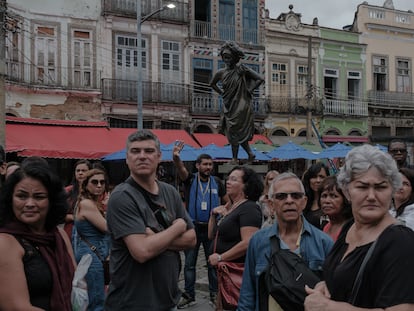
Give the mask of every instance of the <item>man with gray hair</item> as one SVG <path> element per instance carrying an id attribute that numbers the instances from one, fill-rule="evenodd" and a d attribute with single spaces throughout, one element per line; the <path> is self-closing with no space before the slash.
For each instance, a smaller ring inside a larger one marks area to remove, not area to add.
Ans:
<path id="1" fill-rule="evenodd" d="M 181 265 L 180 251 L 194 246 L 196 242 L 196 237 L 193 224 L 184 207 L 178 191 L 172 186 L 157 179 L 156 175 L 158 166 L 161 160 L 160 141 L 150 130 L 141 130 L 131 134 L 127 139 L 126 150 L 126 162 L 130 171 L 130 177 L 123 183 L 117 186 L 111 194 L 108 204 L 107 217 L 108 228 L 111 235 L 112 245 L 110 260 L 111 281 L 105 306 L 106 311 L 140 311 L 169 311 L 175 310 L 181 295 L 178 285 L 178 281 Z"/>
<path id="2" fill-rule="evenodd" d="M 320 275 L 323 263 L 326 257 L 333 245 L 332 239 L 327 235 L 312 225 L 303 217 L 302 212 L 306 205 L 307 199 L 303 185 L 300 179 L 294 173 L 283 173 L 275 177 L 268 192 L 269 202 L 269 208 L 275 212 L 276 220 L 274 224 L 255 233 L 249 243 L 245 264 L 245 268 L 238 306 L 237 310 L 241 311 L 264 310 L 262 302 L 267 304 L 269 310 L 281 310 L 281 308 L 275 300 L 269 295 L 263 299 L 259 294 L 259 281 L 260 277 L 265 271 L 269 264 L 269 259 L 272 253 L 271 240 L 276 237 L 279 242 L 280 249 L 288 249 L 300 256 L 311 270 Z"/>

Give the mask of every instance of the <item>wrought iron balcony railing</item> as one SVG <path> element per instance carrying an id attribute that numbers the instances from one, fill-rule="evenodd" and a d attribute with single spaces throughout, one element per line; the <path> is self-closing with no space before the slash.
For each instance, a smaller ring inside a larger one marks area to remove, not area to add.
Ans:
<path id="1" fill-rule="evenodd" d="M 414 93 L 409 93 L 386 91 L 381 91 L 369 90 L 367 93 L 368 101 L 368 106 L 371 108 L 388 109 L 395 110 L 393 109 L 410 110 L 414 110 Z"/>
<path id="2" fill-rule="evenodd" d="M 326 115 L 351 116 L 356 117 L 368 117 L 368 105 L 366 101 L 358 100 L 346 100 L 322 99 L 323 109 L 323 114 Z"/>
<path id="3" fill-rule="evenodd" d="M 269 100 L 269 104 L 270 112 L 274 113 L 291 114 L 305 115 L 309 109 L 316 114 L 321 115 L 323 107 L 318 100 L 313 100 L 308 102 L 306 98 L 302 97 L 300 98 L 296 97 L 282 96 L 272 96 Z"/>
<path id="4" fill-rule="evenodd" d="M 143 81 L 142 85 L 143 99 L 144 102 L 150 102 L 167 103 L 185 105 L 189 105 L 188 88 L 185 84 L 171 83 L 158 83 Z M 105 100 L 118 101 L 133 102 L 137 101 L 137 81 L 131 80 L 109 79 L 102 79 L 102 99 Z"/>
<path id="5" fill-rule="evenodd" d="M 221 96 L 217 96 L 209 94 L 200 94 L 194 93 L 192 96 L 192 114 L 206 114 L 215 116 L 219 115 L 222 109 L 223 102 Z M 253 110 L 256 116 L 266 116 L 268 112 L 268 101 L 265 99 L 259 98 L 255 98 L 252 100 Z"/>
<path id="6" fill-rule="evenodd" d="M 103 15 L 107 15 L 109 14 L 128 17 L 136 19 L 136 8 L 137 0 L 103 0 Z M 165 20 L 186 23 L 188 23 L 188 4 L 181 2 L 173 2 L 176 6 L 174 9 L 164 10 L 161 12 L 150 17 L 152 18 L 150 19 Z M 141 9 L 142 17 L 146 16 L 159 9 L 164 5 L 164 2 L 160 0 L 141 0 Z"/>
<path id="7" fill-rule="evenodd" d="M 190 23 L 190 32 L 192 37 L 197 38 L 210 39 L 214 40 L 233 41 L 241 42 L 246 44 L 261 45 L 263 44 L 263 38 L 257 29 L 238 29 L 232 25 L 219 24 L 217 30 L 212 23 L 203 21 L 193 20 Z"/>

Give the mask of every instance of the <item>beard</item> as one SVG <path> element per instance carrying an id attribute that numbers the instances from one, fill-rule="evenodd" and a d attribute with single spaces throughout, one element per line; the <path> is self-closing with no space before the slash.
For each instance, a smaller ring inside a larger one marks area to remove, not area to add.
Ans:
<path id="1" fill-rule="evenodd" d="M 201 179 L 208 179 L 210 176 L 211 175 L 209 171 L 207 174 L 203 172 L 199 172 L 199 175 Z"/>

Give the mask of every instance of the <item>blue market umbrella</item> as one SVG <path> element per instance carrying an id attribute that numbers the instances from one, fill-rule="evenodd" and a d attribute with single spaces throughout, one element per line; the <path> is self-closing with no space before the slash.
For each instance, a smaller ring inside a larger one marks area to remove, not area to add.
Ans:
<path id="1" fill-rule="evenodd" d="M 199 152 L 200 149 L 197 149 L 186 144 L 185 144 L 183 148 L 180 153 L 180 157 L 182 161 L 195 161 L 200 153 Z M 170 143 L 172 144 L 161 144 L 162 160 L 163 161 L 172 161 L 172 151 L 174 147 L 174 143 Z"/>
<path id="2" fill-rule="evenodd" d="M 272 159 L 264 153 L 254 148 L 253 149 L 254 145 L 250 145 L 252 151 L 255 156 L 255 160 L 258 161 L 268 161 Z M 248 159 L 248 155 L 246 151 L 240 146 L 239 148 L 238 155 L 238 159 Z M 231 145 L 225 145 L 227 146 L 222 147 L 226 149 L 226 153 L 227 155 L 227 151 L 230 155 L 230 159 L 232 156 Z"/>
<path id="3" fill-rule="evenodd" d="M 231 148 L 221 147 L 216 145 L 212 143 L 203 147 L 198 150 L 199 154 L 200 154 L 204 153 L 209 155 L 214 159 L 231 159 L 232 155 Z M 239 149 L 239 153 L 240 155 L 240 151 Z M 247 154 L 246 157 L 247 159 Z"/>
<path id="4" fill-rule="evenodd" d="M 376 144 L 375 147 L 384 152 L 388 152 L 388 148 L 387 147 L 380 144 Z"/>
<path id="5" fill-rule="evenodd" d="M 104 161 L 108 161 L 125 160 L 126 158 L 126 148 L 123 149 L 118 151 L 109 154 L 102 157 L 103 162 Z"/>
<path id="6" fill-rule="evenodd" d="M 198 150 L 199 154 L 204 153 L 208 154 L 214 159 L 230 159 L 232 158 L 232 154 L 231 145 L 228 145 L 221 147 L 214 144 L 210 144 L 204 147 L 203 147 Z M 252 147 L 252 151 L 256 156 L 255 160 L 263 161 L 267 161 L 272 159 L 262 152 L 254 149 Z M 244 149 L 240 146 L 239 148 L 238 155 L 238 159 L 248 159 L 248 155 Z"/>
<path id="7" fill-rule="evenodd" d="M 302 159 L 318 159 L 319 155 L 314 154 L 308 150 L 302 147 L 291 142 L 289 142 L 267 153 L 267 157 L 268 156 L 273 159 L 282 159 L 287 160 L 304 158 Z"/>
<path id="8" fill-rule="evenodd" d="M 341 143 L 338 143 L 321 151 L 318 156 L 320 158 L 328 158 L 330 159 L 335 158 L 340 158 L 345 157 L 350 150 L 352 150 L 352 147 L 346 145 Z"/>
<path id="9" fill-rule="evenodd" d="M 196 149 L 188 145 L 184 145 L 184 147 L 180 153 L 180 157 L 182 161 L 195 161 L 199 153 L 198 154 L 198 149 Z M 126 150 L 125 148 L 123 149 L 107 155 L 102 158 L 103 161 L 107 161 L 124 160 L 126 159 Z M 172 161 L 172 151 L 174 144 L 161 144 L 162 160 L 163 161 Z"/>

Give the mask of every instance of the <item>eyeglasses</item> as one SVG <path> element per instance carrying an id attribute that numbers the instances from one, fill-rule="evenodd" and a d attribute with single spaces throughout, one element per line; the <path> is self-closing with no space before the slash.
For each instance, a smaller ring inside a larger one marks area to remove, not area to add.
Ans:
<path id="1" fill-rule="evenodd" d="M 391 148 L 390 153 L 394 154 L 401 153 L 406 153 L 407 151 L 407 149 L 392 149 Z"/>
<path id="2" fill-rule="evenodd" d="M 290 195 L 293 200 L 298 200 L 303 198 L 305 194 L 301 192 L 293 192 L 289 193 L 276 193 L 272 196 L 274 199 L 282 201 L 282 200 L 286 200 L 289 195 Z"/>
<path id="3" fill-rule="evenodd" d="M 96 186 L 99 184 L 101 185 L 105 185 L 106 181 L 104 180 L 97 180 L 94 179 L 90 180 L 91 183 Z"/>

